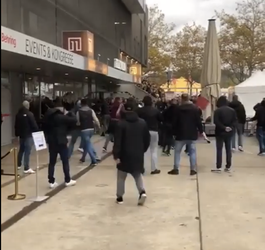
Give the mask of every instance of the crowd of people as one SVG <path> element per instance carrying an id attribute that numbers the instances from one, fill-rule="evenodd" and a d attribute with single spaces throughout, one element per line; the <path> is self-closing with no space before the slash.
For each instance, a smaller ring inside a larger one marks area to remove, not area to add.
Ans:
<path id="1" fill-rule="evenodd" d="M 182 151 L 184 147 L 190 159 L 190 175 L 197 175 L 196 142 L 200 135 L 208 142 L 210 142 L 205 133 L 201 110 L 196 106 L 196 97 L 190 98 L 187 93 L 168 102 L 161 98 L 154 104 L 150 95 L 145 96 L 142 103 L 138 103 L 134 98 L 122 99 L 118 97 L 92 101 L 88 98 L 83 98 L 73 102 L 65 102 L 59 97 L 52 101 L 45 100 L 46 111 L 42 115 L 41 123 L 37 122 L 31 109 L 29 101 L 24 101 L 22 107 L 16 115 L 15 132 L 20 141 L 20 147 L 18 155 L 18 167 L 24 166 L 24 173 L 29 174 L 34 173 L 29 164 L 30 153 L 33 145 L 32 133 L 42 129 L 45 134 L 49 150 L 48 181 L 50 188 L 58 186 L 53 175 L 58 153 L 62 162 L 66 186 L 74 186 L 77 182 L 71 179 L 69 161 L 78 137 L 82 137 L 79 147 L 83 153 L 79 163 L 84 163 L 88 154 L 90 158 L 90 166 L 95 167 L 100 160 L 91 139 L 97 129 L 103 136 L 107 137 L 102 151 L 106 151 L 110 141 L 114 142 L 112 152 L 117 165 L 117 203 L 122 203 L 125 190 L 125 182 L 127 174 L 131 174 L 134 178 L 139 194 L 138 204 L 143 205 L 147 196 L 143 180 L 143 173 L 145 172 L 144 155 L 149 148 L 151 155 L 151 174 L 155 175 L 161 172 L 158 165 L 158 147 L 162 146 L 162 152 L 166 155 L 170 155 L 170 151 L 174 148 L 174 157 L 173 168 L 167 174 L 174 175 L 179 175 L 179 171 Z M 212 172 L 220 172 L 223 166 L 222 161 L 222 149 L 225 144 L 226 156 L 226 164 L 224 170 L 230 172 L 232 165 L 232 151 L 235 147 L 235 135 L 238 134 L 238 149 L 243 152 L 242 136 L 246 119 L 244 106 L 235 95 L 231 104 L 224 95 L 218 99 L 214 117 L 216 144 L 216 165 Z M 265 155 L 265 99 L 255 107 L 256 114 L 251 120 L 256 121 L 257 133 L 260 147 L 259 156 Z M 68 135 L 72 136 L 68 143 Z"/>
<path id="2" fill-rule="evenodd" d="M 156 98 L 162 98 L 164 94 L 164 90 L 157 85 L 152 83 L 147 80 L 144 80 L 140 83 L 136 85 L 152 96 Z"/>

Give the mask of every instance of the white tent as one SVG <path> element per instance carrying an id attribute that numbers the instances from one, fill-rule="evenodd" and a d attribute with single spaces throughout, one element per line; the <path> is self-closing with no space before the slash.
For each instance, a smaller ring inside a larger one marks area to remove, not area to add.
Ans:
<path id="1" fill-rule="evenodd" d="M 238 95 L 239 99 L 243 104 L 245 106 L 246 112 L 247 117 L 251 117 L 253 116 L 255 112 L 254 112 L 253 108 L 257 103 L 262 101 L 263 98 L 265 98 L 265 71 L 259 71 L 257 72 L 256 72 L 249 78 L 242 83 L 236 86 L 235 87 L 235 94 Z"/>

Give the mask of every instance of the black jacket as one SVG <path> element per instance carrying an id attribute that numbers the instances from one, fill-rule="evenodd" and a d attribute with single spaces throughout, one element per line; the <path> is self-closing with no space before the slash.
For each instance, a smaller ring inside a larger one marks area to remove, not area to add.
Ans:
<path id="1" fill-rule="evenodd" d="M 56 108 L 52 109 L 49 109 L 46 113 L 44 117 L 43 126 L 43 128 L 46 138 L 48 144 L 54 144 L 58 145 L 67 144 L 68 142 L 67 138 L 68 132 L 74 128 L 77 122 L 76 116 L 72 113 L 70 112 L 66 115 L 65 116 L 63 112 Z"/>
<path id="2" fill-rule="evenodd" d="M 174 121 L 175 113 L 177 106 L 175 105 L 171 105 L 167 108 L 166 108 L 162 114 L 163 116 L 163 128 L 168 134 L 172 134 L 172 128 Z"/>
<path id="3" fill-rule="evenodd" d="M 229 105 L 231 108 L 235 110 L 237 118 L 238 123 L 243 124 L 247 123 L 246 122 L 246 113 L 245 109 L 243 105 L 240 101 L 232 101 Z"/>
<path id="4" fill-rule="evenodd" d="M 257 127 L 263 127 L 264 131 L 265 129 L 265 103 L 264 101 L 264 105 L 261 105 L 256 108 L 256 111 L 255 116 L 250 120 L 253 121 L 257 121 Z"/>
<path id="5" fill-rule="evenodd" d="M 161 112 L 162 112 L 166 109 L 167 105 L 167 103 L 162 101 L 158 101 L 156 104 L 156 108 Z"/>
<path id="6" fill-rule="evenodd" d="M 233 131 L 235 128 L 237 122 L 237 118 L 235 110 L 227 106 L 220 106 L 222 107 L 217 108 L 214 113 L 215 134 L 217 136 L 231 136 L 233 135 Z M 226 132 L 224 128 L 229 127 L 233 130 L 230 132 Z"/>
<path id="7" fill-rule="evenodd" d="M 110 113 L 110 109 L 109 105 L 106 101 L 102 103 L 101 108 L 101 113 L 102 117 L 104 115 L 109 115 Z"/>
<path id="8" fill-rule="evenodd" d="M 186 103 L 178 106 L 176 108 L 173 125 L 173 135 L 175 135 L 175 140 L 183 141 L 184 140 L 191 140 L 193 141 L 198 139 L 198 132 L 203 133 L 203 128 L 199 110 L 194 104 L 190 103 Z"/>
<path id="9" fill-rule="evenodd" d="M 150 143 L 150 134 L 147 126 L 144 120 L 140 119 L 135 112 L 125 112 L 124 119 L 120 120 L 117 124 L 115 131 L 114 139 L 113 154 L 114 159 L 120 159 L 120 164 L 116 165 L 118 169 L 124 172 L 131 173 L 144 173 L 144 154 L 149 147 Z"/>
<path id="10" fill-rule="evenodd" d="M 142 108 L 138 108 L 137 111 L 138 116 L 143 119 L 146 123 L 149 130 L 150 131 L 158 131 L 159 125 L 159 124 L 162 120 L 162 116 L 158 109 L 151 106 L 145 106 Z"/>
<path id="11" fill-rule="evenodd" d="M 38 131 L 38 127 L 35 119 L 33 113 L 24 107 L 22 107 L 18 112 L 15 118 L 15 135 L 16 137 L 25 138 L 32 137 L 32 133 Z"/>

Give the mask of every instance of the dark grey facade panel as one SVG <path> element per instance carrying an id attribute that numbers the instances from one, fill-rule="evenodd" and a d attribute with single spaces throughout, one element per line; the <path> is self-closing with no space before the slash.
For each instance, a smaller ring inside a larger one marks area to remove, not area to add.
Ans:
<path id="1" fill-rule="evenodd" d="M 120 0 L 37 0 L 1 0 L 1 24 L 7 27 L 59 46 L 62 46 L 61 37 L 62 31 L 71 30 L 88 30 L 95 34 L 95 56 L 101 53 L 101 60 L 106 62 L 107 58 L 111 59 L 118 56 L 118 45 L 128 54 L 145 64 L 144 45 L 145 30 L 146 30 L 144 21 L 141 22 L 139 17 L 145 15 L 131 15 L 124 5 Z M 119 22 L 119 25 L 115 25 L 114 22 Z M 127 23 L 124 25 L 120 24 L 123 22 Z"/>

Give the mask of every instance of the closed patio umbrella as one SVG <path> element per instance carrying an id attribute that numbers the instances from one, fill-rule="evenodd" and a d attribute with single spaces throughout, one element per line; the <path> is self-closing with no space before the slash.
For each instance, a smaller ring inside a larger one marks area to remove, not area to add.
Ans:
<path id="1" fill-rule="evenodd" d="M 204 112 L 204 118 L 208 118 L 211 114 L 211 117 L 216 106 L 216 100 L 220 97 L 220 92 L 221 70 L 221 64 L 219 44 L 217 34 L 215 19 L 210 19 L 208 27 L 207 37 L 204 49 L 203 63 L 202 68 L 201 79 L 202 91 L 201 95 L 209 101 L 209 105 Z"/>

